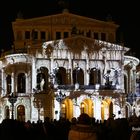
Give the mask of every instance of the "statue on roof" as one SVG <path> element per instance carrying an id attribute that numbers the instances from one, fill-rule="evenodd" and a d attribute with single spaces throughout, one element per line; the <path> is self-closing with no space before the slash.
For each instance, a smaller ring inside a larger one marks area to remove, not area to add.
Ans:
<path id="1" fill-rule="evenodd" d="M 23 19 L 23 15 L 21 11 L 20 10 L 17 14 L 17 18 L 19 19 Z"/>

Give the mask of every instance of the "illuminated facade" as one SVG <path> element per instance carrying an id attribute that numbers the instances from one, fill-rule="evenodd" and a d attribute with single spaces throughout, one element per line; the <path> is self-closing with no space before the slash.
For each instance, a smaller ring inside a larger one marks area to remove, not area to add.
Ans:
<path id="1" fill-rule="evenodd" d="M 115 114 L 115 118 L 122 117 L 129 117 L 132 113 L 132 105 L 126 101 L 127 93 L 136 92 L 136 68 L 139 63 L 138 59 L 134 57 L 125 55 L 129 48 L 116 44 L 116 31 L 119 26 L 111 21 L 101 21 L 69 13 L 66 9 L 62 13 L 54 15 L 29 19 L 22 19 L 18 17 L 12 24 L 14 36 L 14 40 L 12 49 L 2 54 L 0 62 L 0 75 L 1 79 L 0 83 L 1 89 L 0 116 L 1 121 L 6 118 L 11 118 L 12 113 L 15 119 L 27 121 L 27 120 L 36 121 L 40 119 L 44 120 L 44 117 L 49 117 L 53 119 L 59 119 L 60 117 L 64 117 L 70 120 L 74 117 L 78 117 L 83 112 L 89 114 L 89 116 L 94 117 L 99 120 L 107 119 Z M 9 99 L 11 96 L 17 100 L 13 104 L 13 110 Z"/>

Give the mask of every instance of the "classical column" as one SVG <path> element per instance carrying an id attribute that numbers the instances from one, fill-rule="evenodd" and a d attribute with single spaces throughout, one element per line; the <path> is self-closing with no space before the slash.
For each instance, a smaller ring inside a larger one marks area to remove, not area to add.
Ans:
<path id="1" fill-rule="evenodd" d="M 72 62 L 70 53 L 68 53 L 68 69 L 67 73 L 68 75 L 67 77 L 68 79 L 67 78 L 68 82 L 67 80 L 68 84 L 72 84 L 72 80 L 71 82 L 72 76 Z"/>
<path id="2" fill-rule="evenodd" d="M 86 81 L 86 84 L 89 85 L 90 72 L 89 63 L 89 59 L 86 59 L 86 71 L 87 69 L 86 74 L 86 79 L 85 77 Z"/>
<path id="3" fill-rule="evenodd" d="M 36 74 L 35 59 L 34 57 L 32 58 L 32 90 L 34 89 L 36 89 L 36 76 L 38 75 Z M 32 91 L 33 92 L 33 91 Z"/>
<path id="4" fill-rule="evenodd" d="M 13 71 L 11 74 L 11 92 L 14 93 L 15 86 L 14 75 L 15 75 Z"/>
<path id="5" fill-rule="evenodd" d="M 1 69 L 1 78 L 2 76 L 1 82 L 2 86 L 1 84 L 2 88 L 1 89 L 1 94 L 4 95 L 6 94 L 5 85 L 4 81 L 5 83 L 4 76 L 4 71 L 5 70 Z M 4 89 L 4 90 L 3 91 L 3 89 Z"/>

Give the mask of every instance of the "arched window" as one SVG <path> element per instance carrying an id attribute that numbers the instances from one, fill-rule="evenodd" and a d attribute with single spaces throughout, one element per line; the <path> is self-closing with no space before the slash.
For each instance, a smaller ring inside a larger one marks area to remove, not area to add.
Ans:
<path id="1" fill-rule="evenodd" d="M 21 121 L 25 121 L 25 107 L 23 105 L 19 105 L 17 108 L 17 120 Z"/>
<path id="2" fill-rule="evenodd" d="M 7 92 L 7 94 L 10 94 L 11 92 L 11 75 L 7 75 L 6 80 Z"/>
<path id="3" fill-rule="evenodd" d="M 48 69 L 44 67 L 42 67 L 38 69 L 37 78 L 37 89 L 39 90 L 43 90 L 41 91 L 46 90 L 48 89 Z"/>
<path id="4" fill-rule="evenodd" d="M 24 73 L 19 73 L 17 79 L 17 92 L 21 93 L 25 93 L 26 91 L 26 78 Z"/>
<path id="5" fill-rule="evenodd" d="M 66 69 L 62 67 L 59 67 L 59 68 L 56 73 L 56 81 L 58 85 L 65 85 L 66 83 Z"/>
<path id="6" fill-rule="evenodd" d="M 77 84 L 81 85 L 84 85 L 84 74 L 82 69 L 78 67 L 79 68 L 75 68 L 73 71 L 73 84 L 79 83 Z"/>
<path id="7" fill-rule="evenodd" d="M 89 84 L 91 85 L 100 84 L 101 82 L 101 77 L 100 70 L 96 68 L 92 68 L 90 71 L 90 79 Z"/>

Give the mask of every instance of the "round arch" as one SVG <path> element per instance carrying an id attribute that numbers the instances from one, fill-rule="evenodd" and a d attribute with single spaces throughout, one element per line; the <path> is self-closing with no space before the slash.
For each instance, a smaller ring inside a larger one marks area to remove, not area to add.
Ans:
<path id="1" fill-rule="evenodd" d="M 24 105 L 18 105 L 17 108 L 17 120 L 21 121 L 25 121 L 25 109 Z"/>
<path id="2" fill-rule="evenodd" d="M 73 104 L 71 99 L 65 99 L 63 103 L 62 104 L 62 112 L 63 110 L 65 114 L 65 118 L 71 120 L 73 116 Z"/>
<path id="3" fill-rule="evenodd" d="M 89 115 L 91 117 L 95 116 L 94 115 L 94 104 L 92 100 L 92 99 L 87 98 L 89 99 L 84 99 L 80 104 L 81 113 L 85 113 Z"/>

